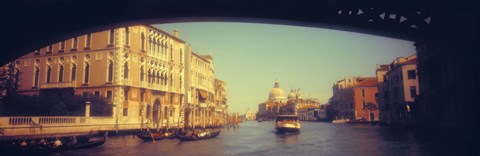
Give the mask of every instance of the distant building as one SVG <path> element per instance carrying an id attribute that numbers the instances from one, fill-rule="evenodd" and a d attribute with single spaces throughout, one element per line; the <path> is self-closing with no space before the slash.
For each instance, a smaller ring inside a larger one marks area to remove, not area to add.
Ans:
<path id="1" fill-rule="evenodd" d="M 377 81 L 376 77 L 346 77 L 345 79 L 337 81 L 332 87 L 333 91 L 333 99 L 334 110 L 336 114 L 334 119 L 340 119 L 354 121 L 378 121 L 378 106 L 376 101 L 377 85 Z"/>
<path id="2" fill-rule="evenodd" d="M 280 88 L 279 82 L 280 81 L 276 80 L 274 86 L 269 94 L 269 96 L 268 100 L 258 105 L 259 107 L 257 114 L 257 118 L 260 119 L 274 120 L 275 116 L 281 113 L 280 110 L 281 107 L 286 105 L 286 99 L 285 94 L 282 88 Z"/>
<path id="3" fill-rule="evenodd" d="M 413 55 L 405 58 L 401 57 L 396 59 L 388 66 L 384 66 L 377 69 L 377 78 L 380 77 L 384 81 L 379 81 L 381 85 L 378 85 L 378 90 L 381 90 L 377 99 L 380 105 L 380 107 L 383 117 L 381 122 L 388 124 L 400 124 L 405 122 L 412 121 L 413 115 L 414 100 L 419 92 L 416 65 L 417 58 L 416 55 Z M 388 72 L 384 72 L 386 68 Z"/>
<path id="4" fill-rule="evenodd" d="M 248 108 L 245 114 L 245 120 L 256 120 L 256 113 L 249 111 L 249 110 Z"/>

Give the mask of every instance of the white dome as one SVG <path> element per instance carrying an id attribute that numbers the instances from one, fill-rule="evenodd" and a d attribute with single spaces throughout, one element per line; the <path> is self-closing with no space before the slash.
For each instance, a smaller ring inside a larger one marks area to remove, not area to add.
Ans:
<path id="1" fill-rule="evenodd" d="M 295 90 L 292 89 L 290 93 L 288 95 L 288 100 L 296 99 L 297 97 L 296 92 L 295 94 Z"/>
<path id="2" fill-rule="evenodd" d="M 282 90 L 279 86 L 279 82 L 277 81 L 275 81 L 275 83 L 274 87 L 271 91 L 269 95 L 269 100 L 272 101 L 284 101 L 286 99 L 285 96 L 283 89 Z"/>

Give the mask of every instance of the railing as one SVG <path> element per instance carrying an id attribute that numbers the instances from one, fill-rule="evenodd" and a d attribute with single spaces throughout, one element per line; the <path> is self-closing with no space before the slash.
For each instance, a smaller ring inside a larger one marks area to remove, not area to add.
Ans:
<path id="1" fill-rule="evenodd" d="M 146 82 L 140 82 L 140 87 L 143 88 L 149 88 L 148 83 Z"/>
<path id="2" fill-rule="evenodd" d="M 76 87 L 76 81 L 70 81 L 68 82 L 56 82 L 46 83 L 42 83 L 40 86 L 40 88 L 72 88 Z"/>
<path id="3" fill-rule="evenodd" d="M 132 79 L 123 79 L 123 85 L 127 85 L 131 86 L 132 84 Z"/>

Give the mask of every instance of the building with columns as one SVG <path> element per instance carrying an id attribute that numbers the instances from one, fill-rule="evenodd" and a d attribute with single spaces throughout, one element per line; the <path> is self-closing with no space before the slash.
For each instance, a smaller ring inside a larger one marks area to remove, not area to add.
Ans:
<path id="1" fill-rule="evenodd" d="M 47 93 L 103 96 L 109 100 L 113 108 L 113 116 L 120 122 L 140 122 L 149 123 L 156 127 L 170 127 L 181 126 L 181 122 L 186 123 L 184 116 L 184 111 L 190 104 L 205 108 L 212 105 L 215 91 L 214 84 L 214 72 L 212 56 L 201 56 L 191 52 L 191 46 L 179 38 L 179 32 L 175 30 L 172 35 L 152 26 L 140 25 L 112 29 L 84 34 L 40 48 L 31 53 L 21 57 L 15 61 L 21 71 L 19 93 L 26 95 L 38 95 Z"/>

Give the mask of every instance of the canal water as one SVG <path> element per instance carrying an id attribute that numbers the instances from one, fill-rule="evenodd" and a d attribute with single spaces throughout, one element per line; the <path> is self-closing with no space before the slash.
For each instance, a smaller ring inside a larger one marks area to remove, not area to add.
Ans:
<path id="1" fill-rule="evenodd" d="M 388 156 L 419 155 L 472 155 L 472 149 L 463 142 L 453 142 L 443 136 L 435 136 L 421 135 L 406 131 L 396 131 L 387 127 L 377 126 L 366 124 L 335 124 L 323 122 L 302 122 L 302 126 L 301 133 L 296 135 L 280 135 L 275 133 L 273 122 L 269 121 L 262 122 L 248 121 L 241 124 L 239 128 L 223 129 L 221 135 L 212 139 L 193 142 L 181 142 L 175 139 L 171 140 L 162 140 L 154 142 L 145 142 L 131 135 L 109 137 L 106 143 L 102 146 L 86 149 L 67 151 L 51 154 L 55 155 L 87 155 L 110 156 L 170 155 L 181 156 L 193 156 L 230 155 L 239 156 L 262 155 L 268 156 L 275 155 L 283 155 L 287 156 L 302 155 L 327 155 L 350 156 L 354 155 L 367 156 L 377 156 L 384 155 Z"/>

